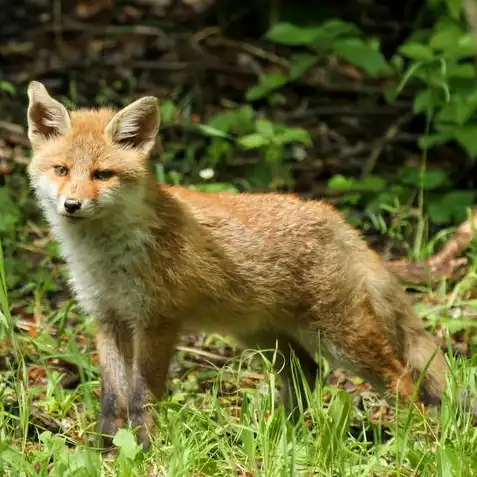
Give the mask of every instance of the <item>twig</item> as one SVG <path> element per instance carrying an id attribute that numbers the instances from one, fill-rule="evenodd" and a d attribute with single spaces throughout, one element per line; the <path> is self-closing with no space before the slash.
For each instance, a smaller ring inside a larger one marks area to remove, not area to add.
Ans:
<path id="1" fill-rule="evenodd" d="M 1 120 L 0 121 L 0 129 L 3 129 L 7 131 L 15 134 L 24 135 L 25 133 L 25 129 L 20 125 L 13 123 Z"/>
<path id="2" fill-rule="evenodd" d="M 36 407 L 32 406 L 30 410 L 30 414 L 33 419 L 40 424 L 36 424 L 36 425 L 50 431 L 55 434 L 61 431 L 61 426 L 60 422 L 42 410 Z"/>
<path id="3" fill-rule="evenodd" d="M 387 269 L 401 280 L 410 283 L 417 284 L 428 283 L 433 277 L 432 273 L 427 264 L 420 262 L 415 263 L 411 262 L 406 259 L 398 259 L 383 262 Z"/>
<path id="4" fill-rule="evenodd" d="M 207 41 L 211 46 L 225 46 L 239 50 L 241 50 L 255 57 L 260 58 L 287 68 L 289 68 L 290 64 L 289 61 L 277 55 L 266 50 L 251 44 L 234 40 L 233 40 L 220 36 L 216 38 L 208 38 Z"/>
<path id="5" fill-rule="evenodd" d="M 472 210 L 472 214 L 471 218 L 465 221 L 460 225 L 455 233 L 442 248 L 442 249 L 428 260 L 428 264 L 433 272 L 452 270 L 457 266 L 461 266 L 462 262 L 457 261 L 456 258 L 468 245 L 472 239 L 477 225 L 477 206 Z"/>
<path id="6" fill-rule="evenodd" d="M 90 24 L 70 20 L 62 26 L 62 32 L 86 32 L 93 36 L 97 35 L 110 36 L 134 35 L 141 36 L 161 36 L 165 37 L 166 33 L 161 29 L 157 27 L 146 25 L 108 25 L 99 27 L 91 26 Z M 47 24 L 36 29 L 29 34 L 33 36 L 40 36 L 52 31 L 55 31 L 57 27 L 51 24 Z"/>
<path id="7" fill-rule="evenodd" d="M 193 354 L 204 357 L 216 362 L 226 363 L 226 362 L 230 361 L 231 357 L 226 357 L 212 353 L 202 349 L 184 346 L 177 346 L 176 349 L 187 353 Z"/>
<path id="8" fill-rule="evenodd" d="M 373 171 L 382 152 L 386 145 L 394 139 L 398 133 L 400 129 L 400 127 L 412 117 L 412 113 L 408 112 L 402 116 L 389 127 L 383 137 L 377 140 L 369 156 L 362 169 L 361 178 L 363 178 L 369 174 Z"/>

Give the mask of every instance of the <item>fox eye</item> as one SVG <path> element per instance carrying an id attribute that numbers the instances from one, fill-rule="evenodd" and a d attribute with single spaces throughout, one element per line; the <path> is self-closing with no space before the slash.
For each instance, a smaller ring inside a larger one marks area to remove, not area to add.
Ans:
<path id="1" fill-rule="evenodd" d="M 92 178 L 96 180 L 105 180 L 109 179 L 115 175 L 114 171 L 110 170 L 98 170 L 93 173 Z"/>
<path id="2" fill-rule="evenodd" d="M 61 176 L 66 176 L 68 173 L 68 168 L 64 166 L 56 166 L 55 165 L 54 170 L 56 174 L 56 175 Z"/>

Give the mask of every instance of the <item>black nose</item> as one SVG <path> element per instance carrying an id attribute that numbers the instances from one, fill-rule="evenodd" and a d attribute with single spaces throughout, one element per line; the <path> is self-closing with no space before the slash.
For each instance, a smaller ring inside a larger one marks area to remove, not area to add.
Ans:
<path id="1" fill-rule="evenodd" d="M 66 199 L 64 203 L 64 207 L 67 212 L 71 214 L 74 213 L 80 209 L 82 204 L 81 201 L 74 199 Z"/>

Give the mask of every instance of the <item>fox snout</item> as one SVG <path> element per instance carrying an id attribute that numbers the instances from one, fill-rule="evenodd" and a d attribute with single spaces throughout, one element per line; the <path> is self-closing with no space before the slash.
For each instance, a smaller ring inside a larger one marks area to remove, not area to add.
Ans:
<path id="1" fill-rule="evenodd" d="M 82 201 L 76 199 L 66 198 L 64 202 L 64 208 L 67 213 L 72 214 L 73 214 L 81 209 L 82 205 Z"/>
<path id="2" fill-rule="evenodd" d="M 85 218 L 90 217 L 95 214 L 95 205 L 93 200 L 82 198 L 78 198 L 66 195 L 60 195 L 57 200 L 56 209 L 58 214 L 68 217 L 77 218 Z"/>

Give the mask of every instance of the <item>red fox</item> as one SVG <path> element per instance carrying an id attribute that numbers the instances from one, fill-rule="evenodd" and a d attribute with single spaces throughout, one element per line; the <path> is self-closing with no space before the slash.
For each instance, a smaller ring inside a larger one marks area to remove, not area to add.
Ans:
<path id="1" fill-rule="evenodd" d="M 255 194 L 199 193 L 180 187 L 160 186 L 149 170 L 148 159 L 161 123 L 157 98 L 144 96 L 123 109 L 81 109 L 70 112 L 38 82 L 29 83 L 28 134 L 34 152 L 28 171 L 32 186 L 68 266 L 71 287 L 85 311 L 96 316 L 98 327 L 97 343 L 102 377 L 100 432 L 109 437 L 126 424 L 139 427 L 138 440 L 148 449 L 153 423 L 143 405 L 163 395 L 168 368 L 180 332 L 214 332 L 234 336 L 243 346 L 279 351 L 283 360 L 276 360 L 283 379 L 283 402 L 295 420 L 301 394 L 294 384 L 291 359 L 297 357 L 307 384 L 313 389 L 317 375 L 316 353 L 320 353 L 335 366 L 342 366 L 362 376 L 383 393 L 396 394 L 403 403 L 414 399 L 439 405 L 449 368 L 436 342 L 426 330 L 397 281 L 354 228 L 347 224 L 338 211 L 322 201 L 307 201 L 283 194 Z M 419 394 L 415 396 L 417 377 L 425 372 Z"/>

